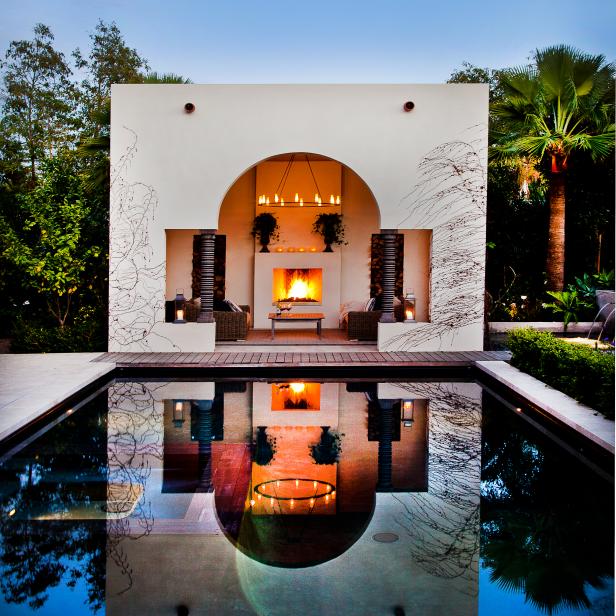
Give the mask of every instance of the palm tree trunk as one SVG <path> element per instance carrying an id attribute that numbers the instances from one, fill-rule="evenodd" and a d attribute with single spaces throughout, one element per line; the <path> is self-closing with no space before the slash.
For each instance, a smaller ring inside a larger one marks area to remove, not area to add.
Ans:
<path id="1" fill-rule="evenodd" d="M 547 290 L 554 291 L 562 291 L 564 286 L 565 246 L 565 172 L 556 172 L 551 175 L 550 182 L 549 205 L 549 223 L 546 270 L 547 274 Z"/>

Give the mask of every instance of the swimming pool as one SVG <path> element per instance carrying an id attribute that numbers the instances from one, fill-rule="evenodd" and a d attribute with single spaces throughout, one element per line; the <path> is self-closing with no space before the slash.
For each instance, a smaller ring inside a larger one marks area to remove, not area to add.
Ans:
<path id="1" fill-rule="evenodd" d="M 178 606 L 186 606 L 191 614 L 481 614 L 607 614 L 613 612 L 613 479 L 606 471 L 566 449 L 477 382 L 435 380 L 400 382 L 308 380 L 276 378 L 265 381 L 116 380 L 86 403 L 66 410 L 50 426 L 2 457 L 0 469 L 1 491 L 0 614 L 176 614 Z"/>

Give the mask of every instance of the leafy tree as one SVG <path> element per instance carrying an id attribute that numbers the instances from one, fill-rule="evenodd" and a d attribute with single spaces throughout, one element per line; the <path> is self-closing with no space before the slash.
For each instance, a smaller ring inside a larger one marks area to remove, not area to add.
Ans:
<path id="1" fill-rule="evenodd" d="M 490 102 L 500 99 L 502 95 L 502 89 L 500 86 L 500 75 L 501 71 L 493 69 L 477 67 L 468 62 L 463 62 L 460 68 L 451 73 L 447 83 L 484 83 L 489 84 Z"/>
<path id="2" fill-rule="evenodd" d="M 603 55 L 593 56 L 563 45 L 535 51 L 535 66 L 512 69 L 501 72 L 500 83 L 503 89 L 503 99 L 493 103 L 491 109 L 498 121 L 491 151 L 492 156 L 504 160 L 518 159 L 523 156 L 531 157 L 545 165 L 550 187 L 549 195 L 550 211 L 546 269 L 549 289 L 562 291 L 564 284 L 565 248 L 565 196 L 566 174 L 573 152 L 586 152 L 595 160 L 606 158 L 614 148 L 614 66 L 606 63 Z"/>
<path id="3" fill-rule="evenodd" d="M 100 20 L 91 36 L 91 48 L 87 59 L 78 48 L 73 53 L 74 58 L 77 68 L 87 71 L 88 77 L 81 82 L 82 99 L 85 115 L 88 117 L 93 134 L 97 136 L 103 125 L 97 122 L 97 115 L 103 111 L 109 98 L 112 84 L 117 83 L 140 83 L 143 78 L 141 71 L 148 69 L 147 61 L 139 55 L 137 51 L 127 46 L 122 34 L 114 22 L 108 24 Z"/>
<path id="4" fill-rule="evenodd" d="M 43 178 L 39 185 L 19 200 L 26 213 L 23 234 L 11 227 L 5 218 L 0 218 L 2 257 L 13 263 L 24 275 L 26 283 L 45 297 L 47 307 L 60 327 L 64 327 L 70 312 L 73 297 L 78 288 L 87 286 L 87 279 L 84 274 L 89 262 L 99 257 L 102 251 L 98 246 L 83 244 L 84 228 L 88 223 L 90 210 L 84 198 L 83 187 L 76 169 L 74 157 L 68 153 L 46 161 L 43 165 Z"/>
<path id="5" fill-rule="evenodd" d="M 74 88 L 70 81 L 71 70 L 62 54 L 53 48 L 54 37 L 50 29 L 41 23 L 34 26 L 34 40 L 11 41 L 2 64 L 4 97 L 3 124 L 13 138 L 23 145 L 23 156 L 30 166 L 30 184 L 36 184 L 37 163 L 45 156 L 50 156 L 74 139 L 78 122 L 74 112 Z"/>

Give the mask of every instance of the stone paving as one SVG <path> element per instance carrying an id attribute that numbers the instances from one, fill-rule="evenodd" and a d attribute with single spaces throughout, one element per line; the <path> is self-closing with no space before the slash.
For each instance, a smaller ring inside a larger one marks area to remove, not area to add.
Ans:
<path id="1" fill-rule="evenodd" d="M 113 371 L 115 367 L 115 363 L 91 362 L 101 353 L 52 353 L 50 354 L 14 354 L 0 355 L 0 440 L 4 439 L 97 379 Z"/>

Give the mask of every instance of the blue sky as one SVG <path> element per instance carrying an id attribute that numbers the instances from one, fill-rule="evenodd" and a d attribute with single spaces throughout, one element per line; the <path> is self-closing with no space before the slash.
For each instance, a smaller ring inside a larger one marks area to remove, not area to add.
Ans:
<path id="1" fill-rule="evenodd" d="M 198 83 L 323 83 L 443 82 L 465 60 L 478 65 L 496 68 L 524 63 L 533 49 L 557 43 L 567 43 L 593 53 L 603 53 L 610 60 L 616 59 L 616 2 L 612 0 L 551 0 L 488 1 L 470 0 L 405 0 L 251 0 L 181 0 L 3 0 L 0 24 L 0 46 L 2 54 L 11 40 L 30 37 L 34 23 L 43 21 L 56 35 L 57 47 L 67 54 L 77 46 L 87 50 L 89 35 L 99 18 L 117 23 L 129 45 L 137 49 L 155 71 L 180 73 Z"/>

